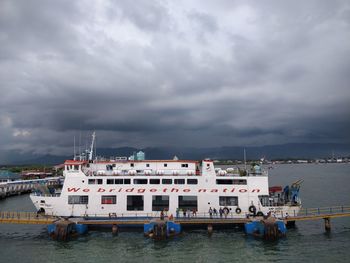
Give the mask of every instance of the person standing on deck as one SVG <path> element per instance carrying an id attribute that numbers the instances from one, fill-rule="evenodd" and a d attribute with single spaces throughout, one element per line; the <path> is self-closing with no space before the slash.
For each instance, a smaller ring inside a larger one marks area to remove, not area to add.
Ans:
<path id="1" fill-rule="evenodd" d="M 209 211 L 210 218 L 212 218 L 213 211 L 211 207 L 210 206 L 208 213 Z"/>
<path id="2" fill-rule="evenodd" d="M 225 218 L 226 219 L 229 212 L 229 209 L 226 207 L 224 207 L 223 210 Z"/>
<path id="3" fill-rule="evenodd" d="M 220 218 L 222 218 L 223 214 L 223 210 L 221 206 L 219 209 Z"/>
<path id="4" fill-rule="evenodd" d="M 196 217 L 197 214 L 195 213 L 197 212 L 195 208 L 192 210 L 193 217 Z"/>

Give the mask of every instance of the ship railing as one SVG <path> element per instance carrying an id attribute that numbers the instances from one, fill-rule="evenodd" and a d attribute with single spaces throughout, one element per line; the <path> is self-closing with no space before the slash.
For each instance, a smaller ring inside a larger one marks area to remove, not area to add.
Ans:
<path id="1" fill-rule="evenodd" d="M 163 176 L 189 176 L 193 177 L 197 176 L 201 176 L 202 175 L 194 172 L 188 173 L 175 173 L 175 174 L 171 172 L 167 173 L 167 172 L 162 173 L 158 173 L 154 171 L 150 173 L 143 172 L 129 173 L 129 171 L 120 171 L 116 172 L 115 170 L 113 171 L 108 171 L 106 170 L 102 172 L 100 171 L 94 171 L 86 169 L 82 169 L 83 173 L 87 176 L 117 176 L 115 177 L 122 176 L 128 176 L 132 177 L 137 176 Z"/>
<path id="2" fill-rule="evenodd" d="M 220 174 L 219 172 L 216 172 L 216 176 L 221 177 L 251 177 L 264 176 L 268 176 L 268 173 L 265 171 L 257 173 L 250 172 L 245 174 L 234 173 L 228 172 L 224 174 Z"/>
<path id="3" fill-rule="evenodd" d="M 299 211 L 298 216 L 320 215 L 326 214 L 345 213 L 350 213 L 350 205 L 346 205 L 342 206 L 336 206 L 328 207 L 310 208 L 303 208 Z"/>
<path id="4" fill-rule="evenodd" d="M 61 194 L 60 193 L 52 194 L 46 194 L 35 192 L 31 193 L 32 196 L 49 197 L 60 197 Z"/>
<path id="5" fill-rule="evenodd" d="M 14 212 L 4 211 L 0 211 L 0 219 L 4 219 L 21 220 L 36 220 L 45 221 L 45 220 L 49 222 L 53 220 L 53 217 L 45 215 L 41 215 L 35 212 Z"/>
<path id="6" fill-rule="evenodd" d="M 268 175 L 267 172 L 263 171 L 261 172 L 250 172 L 249 171 L 248 176 L 267 176 Z"/>
<path id="7" fill-rule="evenodd" d="M 226 215 L 224 213 L 221 217 L 219 213 L 210 215 L 209 213 L 192 213 L 184 215 L 183 212 L 178 214 L 173 214 L 169 213 L 164 213 L 164 218 L 167 219 L 173 218 L 174 219 L 184 220 L 203 219 L 243 219 L 247 217 L 247 214 L 241 214 L 231 213 L 231 212 Z M 102 218 L 117 219 L 123 220 L 124 219 L 155 219 L 161 217 L 160 212 L 156 213 L 145 213 L 139 212 L 141 213 L 119 213 L 97 214 L 92 214 L 88 215 L 84 214 L 80 215 L 86 219 Z"/>

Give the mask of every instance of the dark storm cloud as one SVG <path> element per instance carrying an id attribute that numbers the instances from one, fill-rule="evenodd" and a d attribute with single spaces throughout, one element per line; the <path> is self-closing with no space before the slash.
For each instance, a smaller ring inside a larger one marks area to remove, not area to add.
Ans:
<path id="1" fill-rule="evenodd" d="M 166 22 L 168 16 L 166 7 L 161 4 L 161 1 L 153 1 L 141 0 L 136 2 L 134 1 L 120 1 L 113 3 L 113 0 L 109 7 L 110 9 L 110 18 L 114 19 L 114 17 L 119 11 L 124 19 L 129 20 L 142 30 L 152 31 L 157 30 L 161 30 L 165 26 Z"/>
<path id="2" fill-rule="evenodd" d="M 0 5 L 0 147 L 4 150 L 14 149 L 50 153 L 66 153 L 71 145 L 73 136 L 83 133 L 84 140 L 89 132 L 97 130 L 100 146 L 142 146 L 177 145 L 195 146 L 272 144 L 290 142 L 349 142 L 350 124 L 350 75 L 349 17 L 350 7 L 348 1 L 207 1 L 77 1 L 18 1 L 1 0 Z"/>

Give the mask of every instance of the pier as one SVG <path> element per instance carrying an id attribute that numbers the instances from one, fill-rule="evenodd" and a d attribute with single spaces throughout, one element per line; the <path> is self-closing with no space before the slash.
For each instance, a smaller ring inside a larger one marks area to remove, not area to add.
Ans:
<path id="1" fill-rule="evenodd" d="M 10 181 L 2 183 L 0 183 L 0 199 L 5 198 L 11 196 L 18 195 L 31 192 L 35 190 L 39 190 L 44 193 L 49 194 L 50 194 L 48 187 L 52 187 L 60 185 L 63 178 L 64 177 L 50 177 L 43 179 L 21 180 Z"/>
<path id="2" fill-rule="evenodd" d="M 329 221 L 330 219 L 344 217 L 350 217 L 350 205 L 345 206 L 338 206 L 319 208 L 302 208 L 298 216 L 288 216 L 281 217 L 277 215 L 277 219 L 281 219 L 287 222 L 304 221 L 319 220 L 324 219 Z M 155 217 L 149 214 L 140 214 L 135 214 L 136 217 L 127 217 L 121 214 L 105 215 L 107 219 L 83 218 L 67 218 L 79 224 L 90 225 L 110 226 L 113 225 L 125 225 L 142 226 L 146 223 L 150 223 L 150 220 L 159 219 L 159 217 Z M 206 214 L 200 215 L 199 213 L 197 216 L 172 218 L 174 222 L 183 225 L 195 225 L 199 226 L 214 225 L 234 225 L 247 223 L 263 217 L 251 217 L 253 216 L 237 218 L 230 214 L 225 218 L 221 218 L 218 216 L 214 216 L 211 218 Z M 51 224 L 61 219 L 61 217 L 47 215 L 43 215 L 33 212 L 16 212 L 0 211 L 0 223 L 17 224 Z M 165 218 L 169 221 L 169 216 Z"/>
<path id="3" fill-rule="evenodd" d="M 331 231 L 331 218 L 350 217 L 350 206 L 333 206 L 335 207 L 313 208 L 305 208 L 301 210 L 298 216 L 294 216 L 284 215 L 284 217 L 272 216 L 268 218 L 260 216 L 247 216 L 239 218 L 235 217 L 231 214 L 224 218 L 217 216 L 210 217 L 206 214 L 189 217 L 184 217 L 172 218 L 172 216 L 167 216 L 163 219 L 145 214 L 137 214 L 137 217 L 127 217 L 121 214 L 106 215 L 105 219 L 89 218 L 85 217 L 77 218 L 72 218 L 52 216 L 33 212 L 16 212 L 0 211 L 0 224 L 23 224 L 46 225 L 50 236 L 54 239 L 59 240 L 66 240 L 75 235 L 83 234 L 88 232 L 89 227 L 94 226 L 106 227 L 110 228 L 113 235 L 117 235 L 120 227 L 134 227 L 143 228 L 146 236 L 158 239 L 170 237 L 171 235 L 180 233 L 181 227 L 194 228 L 202 228 L 207 229 L 209 235 L 212 235 L 215 228 L 225 228 L 229 229 L 238 225 L 245 226 L 246 233 L 263 237 L 266 239 L 275 240 L 281 235 L 279 228 L 282 224 L 284 237 L 286 233 L 286 226 L 293 225 L 298 221 L 324 220 L 325 232 Z M 177 233 L 168 231 L 174 231 L 175 228 Z"/>
<path id="4" fill-rule="evenodd" d="M 1 213 L 0 211 L 0 223 L 3 224 L 41 224 L 45 225 L 52 224 L 59 219 L 58 217 L 48 216 L 43 216 L 38 214 L 34 212 L 10 212 L 6 211 L 6 212 L 2 211 Z"/>

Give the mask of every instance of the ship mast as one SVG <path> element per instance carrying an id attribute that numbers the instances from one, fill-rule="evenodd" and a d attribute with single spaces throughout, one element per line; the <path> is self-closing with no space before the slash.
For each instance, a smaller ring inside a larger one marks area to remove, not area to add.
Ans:
<path id="1" fill-rule="evenodd" d="M 73 160 L 76 160 L 76 153 L 75 140 L 75 135 L 74 138 L 74 155 Z"/>
<path id="2" fill-rule="evenodd" d="M 245 170 L 247 170 L 246 163 L 246 150 L 244 147 L 244 160 Z"/>
<path id="3" fill-rule="evenodd" d="M 92 135 L 92 140 L 89 153 L 89 161 L 92 161 L 93 159 L 94 148 L 95 142 L 96 134 L 94 131 Z"/>

